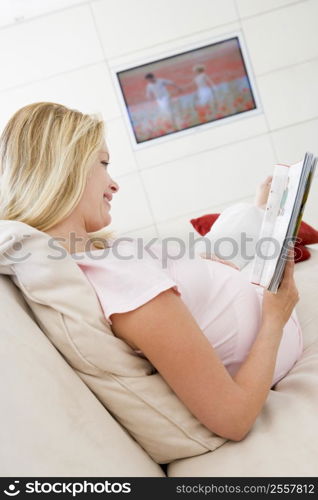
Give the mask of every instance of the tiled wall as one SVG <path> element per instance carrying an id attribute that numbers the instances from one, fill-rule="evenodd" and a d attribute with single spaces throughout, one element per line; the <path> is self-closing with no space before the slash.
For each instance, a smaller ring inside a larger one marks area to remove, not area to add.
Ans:
<path id="1" fill-rule="evenodd" d="M 221 210 L 236 201 L 252 201 L 257 183 L 270 173 L 275 162 L 295 162 L 300 160 L 307 149 L 318 153 L 318 4 L 318 0 L 162 0 L 155 2 L 148 0 L 99 0 L 85 1 L 65 0 L 37 0 L 23 3 L 16 0 L 1 0 L 0 31 L 0 130 L 15 111 L 27 103 L 45 100 L 59 102 L 87 113 L 101 112 L 108 128 L 106 138 L 111 154 L 110 174 L 118 181 L 120 188 L 112 203 L 112 228 L 120 234 L 149 237 L 183 236 L 192 228 L 187 221 L 192 217 Z M 145 56 L 157 58 L 163 50 L 177 50 L 190 43 L 240 30 L 245 39 L 264 113 L 210 128 L 196 129 L 192 133 L 136 151 L 132 149 L 110 71 L 112 65 L 130 63 Z M 304 220 L 318 227 L 318 175 L 316 175 L 311 196 L 305 211 Z"/>

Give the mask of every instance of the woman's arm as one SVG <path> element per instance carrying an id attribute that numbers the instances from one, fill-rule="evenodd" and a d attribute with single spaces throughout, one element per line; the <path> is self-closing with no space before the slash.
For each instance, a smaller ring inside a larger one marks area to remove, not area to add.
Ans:
<path id="1" fill-rule="evenodd" d="M 283 325 L 288 319 L 297 300 L 298 295 L 293 284 L 292 264 L 288 262 L 283 282 L 277 294 L 268 293 L 264 298 L 262 326 L 246 360 L 232 379 L 213 347 L 204 335 L 189 310 L 178 295 L 171 289 L 166 290 L 142 306 L 132 311 L 112 314 L 112 331 L 135 349 L 140 349 L 162 376 L 179 398 L 198 420 L 213 432 L 223 437 L 236 441 L 243 439 L 252 426 L 266 399 L 272 382 L 277 352 L 281 340 Z"/>

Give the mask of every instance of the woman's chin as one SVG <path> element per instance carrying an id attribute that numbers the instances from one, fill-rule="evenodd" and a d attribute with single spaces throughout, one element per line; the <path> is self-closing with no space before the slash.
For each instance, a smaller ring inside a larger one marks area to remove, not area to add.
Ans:
<path id="1" fill-rule="evenodd" d="M 109 206 L 105 206 L 105 203 L 103 203 L 103 206 L 100 212 L 102 221 L 103 227 L 111 222 L 112 218 L 110 211 L 111 207 Z"/>
<path id="2" fill-rule="evenodd" d="M 112 217 L 110 213 L 109 212 L 105 214 L 103 220 L 104 218 L 103 227 L 110 224 L 112 220 Z"/>

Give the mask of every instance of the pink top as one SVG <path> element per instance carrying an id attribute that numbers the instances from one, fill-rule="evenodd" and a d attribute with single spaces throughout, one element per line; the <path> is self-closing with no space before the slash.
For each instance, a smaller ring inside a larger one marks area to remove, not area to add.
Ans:
<path id="1" fill-rule="evenodd" d="M 150 254 L 142 247 L 138 249 L 137 240 L 129 241 L 118 239 L 109 248 L 71 255 L 90 281 L 96 292 L 107 320 L 112 324 L 111 317 L 112 313 L 121 313 L 133 310 L 141 306 L 165 290 L 171 288 L 179 295 L 190 311 L 202 331 L 216 350 L 229 372 L 234 374 L 246 357 L 257 335 L 260 325 L 263 288 L 249 282 L 247 277 L 235 269 L 224 264 L 199 257 L 191 258 L 187 256 L 175 259 L 164 256 L 161 242 L 150 246 Z M 284 332 L 279 349 L 273 383 L 283 377 L 300 357 L 303 347 L 301 331 L 295 310 L 284 328 Z M 135 352 L 143 356 L 140 350 Z"/>

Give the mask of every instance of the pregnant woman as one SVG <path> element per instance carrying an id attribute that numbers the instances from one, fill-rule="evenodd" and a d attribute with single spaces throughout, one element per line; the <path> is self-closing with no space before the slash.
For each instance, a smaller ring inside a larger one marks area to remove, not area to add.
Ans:
<path id="1" fill-rule="evenodd" d="M 248 433 L 266 401 L 270 388 L 286 375 L 300 357 L 303 348 L 301 331 L 294 308 L 299 298 L 293 275 L 294 267 L 292 256 L 287 263 L 283 280 L 277 294 L 273 294 L 249 282 L 238 269 L 221 261 L 198 257 L 165 258 L 160 242 L 150 248 L 152 253 L 143 251 L 140 256 L 140 246 L 132 239 L 112 239 L 105 229 L 111 222 L 111 199 L 120 188 L 108 171 L 109 155 L 105 140 L 104 122 L 96 117 L 84 114 L 55 103 L 41 102 L 31 104 L 18 110 L 8 122 L 0 139 L 0 219 L 21 221 L 57 239 L 83 271 L 95 289 L 102 308 L 114 334 L 132 347 L 138 354 L 147 358 L 188 408 L 207 428 L 228 439 L 239 441 Z M 258 205 L 263 205 L 268 193 L 268 186 L 262 186 L 256 200 Z M 127 213 L 133 213 L 132 207 L 127 207 Z"/>

